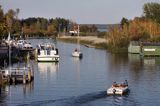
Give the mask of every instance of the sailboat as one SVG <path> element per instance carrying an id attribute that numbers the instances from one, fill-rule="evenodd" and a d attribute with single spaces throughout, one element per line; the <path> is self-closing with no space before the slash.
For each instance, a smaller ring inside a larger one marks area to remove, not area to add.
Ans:
<path id="1" fill-rule="evenodd" d="M 78 31 L 77 44 L 77 48 L 72 52 L 72 56 L 75 57 L 82 58 L 83 55 L 81 51 L 80 51 L 79 38 L 79 24 L 78 27 Z"/>

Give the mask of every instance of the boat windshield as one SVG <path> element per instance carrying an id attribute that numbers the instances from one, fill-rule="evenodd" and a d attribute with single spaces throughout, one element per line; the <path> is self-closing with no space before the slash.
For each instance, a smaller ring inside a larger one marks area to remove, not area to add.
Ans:
<path id="1" fill-rule="evenodd" d="M 41 50 L 54 50 L 55 48 L 53 44 L 41 44 L 40 46 Z"/>

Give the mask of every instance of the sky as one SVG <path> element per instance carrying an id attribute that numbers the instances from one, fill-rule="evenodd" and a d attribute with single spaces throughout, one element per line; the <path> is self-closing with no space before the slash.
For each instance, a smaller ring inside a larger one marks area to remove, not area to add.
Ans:
<path id="1" fill-rule="evenodd" d="M 43 17 L 48 19 L 50 18 L 54 18 L 59 17 L 71 20 L 78 23 L 79 24 L 115 24 L 120 23 L 121 19 L 124 17 L 128 19 L 132 19 L 135 17 L 139 17 L 143 15 L 143 7 L 144 3 L 153 2 L 155 2 L 160 3 L 160 0 L 0 0 L 0 4 L 5 12 L 6 12 L 10 9 L 14 9 L 15 11 L 18 7 L 20 9 L 19 18 L 20 19 L 25 19 L 31 17 Z"/>

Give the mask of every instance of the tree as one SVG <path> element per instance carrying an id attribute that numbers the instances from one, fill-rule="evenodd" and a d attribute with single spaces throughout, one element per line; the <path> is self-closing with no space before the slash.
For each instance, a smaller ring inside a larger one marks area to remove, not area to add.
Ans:
<path id="1" fill-rule="evenodd" d="M 9 10 L 8 11 L 6 15 L 5 16 L 6 18 L 6 22 L 8 30 L 9 31 L 11 32 L 12 30 L 13 22 L 15 15 L 15 11 L 11 9 Z"/>
<path id="2" fill-rule="evenodd" d="M 16 10 L 16 20 L 18 20 L 18 15 L 20 11 L 20 9 L 18 7 Z"/>
<path id="3" fill-rule="evenodd" d="M 144 16 L 147 18 L 157 22 L 160 24 L 160 3 L 156 3 L 150 2 L 152 3 L 148 3 L 144 4 L 143 9 Z"/>
<path id="4" fill-rule="evenodd" d="M 123 28 L 124 25 L 127 25 L 128 27 L 129 23 L 128 19 L 127 19 L 123 17 L 121 21 L 121 27 Z"/>
<path id="5" fill-rule="evenodd" d="M 3 10 L 0 4 L 0 22 L 3 22 L 4 15 Z"/>

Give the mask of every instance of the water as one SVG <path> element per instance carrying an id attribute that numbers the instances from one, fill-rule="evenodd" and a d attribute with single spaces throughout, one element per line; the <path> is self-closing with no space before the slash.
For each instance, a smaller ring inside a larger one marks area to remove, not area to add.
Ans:
<path id="1" fill-rule="evenodd" d="M 9 106 L 18 106 L 16 105 L 25 106 L 86 106 L 156 106 L 160 104 L 159 97 L 160 99 L 160 58 L 142 58 L 138 55 L 118 54 L 111 54 L 104 50 L 96 49 L 92 48 L 88 48 L 84 46 L 80 46 L 83 53 L 83 58 L 81 59 L 72 58 L 71 53 L 77 45 L 73 44 L 59 42 L 55 42 L 50 39 L 32 39 L 30 40 L 35 47 L 37 43 L 44 42 L 54 42 L 59 49 L 60 57 L 60 62 L 56 64 L 54 63 L 39 63 L 32 61 L 30 61 L 32 68 L 33 66 L 35 78 L 33 83 L 26 85 L 18 85 L 4 86 L 1 88 L 2 90 L 0 97 L 0 105 Z M 106 89 L 109 88 L 114 81 L 123 81 L 127 79 L 129 83 L 130 90 L 129 94 L 122 96 L 106 96 Z"/>

